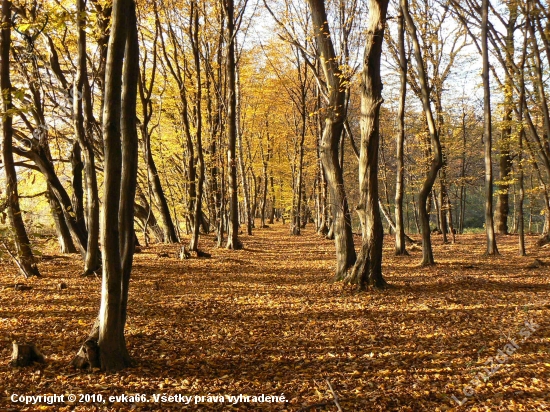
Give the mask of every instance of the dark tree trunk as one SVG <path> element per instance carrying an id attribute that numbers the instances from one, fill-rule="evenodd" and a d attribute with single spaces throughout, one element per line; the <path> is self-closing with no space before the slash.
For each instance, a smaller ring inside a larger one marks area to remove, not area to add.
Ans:
<path id="1" fill-rule="evenodd" d="M 35 262 L 27 232 L 24 224 L 19 202 L 17 175 L 14 163 L 12 147 L 13 139 L 13 118 L 11 113 L 14 109 L 11 94 L 12 88 L 10 76 L 11 24 L 11 0 L 2 0 L 2 21 L 0 49 L 0 87 L 2 91 L 3 114 L 2 119 L 2 136 L 1 147 L 5 178 L 5 194 L 10 225 L 14 235 L 14 241 L 20 270 L 25 277 L 35 276 L 39 277 L 40 273 Z"/>
<path id="2" fill-rule="evenodd" d="M 239 216 L 237 178 L 237 164 L 236 151 L 237 129 L 236 118 L 237 114 L 236 77 L 235 40 L 234 0 L 224 0 L 225 11 L 227 19 L 227 57 L 226 65 L 227 87 L 227 125 L 228 147 L 227 153 L 228 165 L 229 205 L 230 213 L 229 217 L 228 238 L 226 248 L 235 250 L 242 249 L 243 246 L 238 236 L 239 228 Z"/>
<path id="3" fill-rule="evenodd" d="M 514 2 L 509 2 L 508 6 L 510 14 L 507 24 L 507 32 L 505 40 L 506 45 L 505 90 L 503 126 L 501 130 L 501 136 L 499 144 L 500 153 L 499 160 L 499 179 L 497 208 L 495 217 L 497 233 L 505 235 L 509 233 L 508 223 L 509 209 L 509 191 L 512 169 L 512 156 L 510 152 L 510 141 L 513 132 L 512 127 L 512 114 L 514 107 L 513 97 L 514 81 L 512 76 L 513 66 L 514 65 L 513 58 L 515 50 L 514 39 L 514 35 L 518 15 L 517 11 L 518 7 Z"/>
<path id="4" fill-rule="evenodd" d="M 71 153 L 71 160 L 73 180 L 72 181 L 73 194 L 72 198 L 73 212 L 75 215 L 76 221 L 82 232 L 86 232 L 86 225 L 84 217 L 84 200 L 83 177 L 84 163 L 83 165 L 81 150 L 79 143 L 75 141 Z"/>
<path id="5" fill-rule="evenodd" d="M 346 104 L 345 80 L 338 63 L 331 37 L 324 0 L 308 0 L 311 9 L 312 19 L 321 65 L 328 88 L 328 103 L 324 115 L 324 129 L 320 147 L 320 155 L 330 192 L 330 201 L 332 206 L 334 221 L 334 232 L 337 261 L 335 278 L 341 280 L 345 278 L 347 272 L 354 264 L 356 260 L 348 201 L 344 186 L 343 172 L 339 157 L 339 150 L 346 117 Z"/>
<path id="6" fill-rule="evenodd" d="M 380 75 L 380 65 L 388 0 L 369 0 L 369 19 L 361 79 L 361 144 L 359 168 L 359 180 L 360 200 L 357 210 L 362 224 L 362 247 L 354 267 L 348 280 L 357 285 L 360 290 L 364 290 L 368 286 L 383 288 L 386 284 L 382 274 L 383 229 L 379 207 L 378 188 L 378 159 L 380 135 L 379 126 L 380 108 L 383 101 L 382 96 L 382 81 Z"/>
<path id="7" fill-rule="evenodd" d="M 398 119 L 399 121 L 399 131 L 397 137 L 396 146 L 397 150 L 396 157 L 397 164 L 396 177 L 395 208 L 396 225 L 395 236 L 395 254 L 398 256 L 407 255 L 405 240 L 405 231 L 403 217 L 404 178 L 404 151 L 405 129 L 405 109 L 407 86 L 407 67 L 408 65 L 405 48 L 405 34 L 403 13 L 400 7 L 398 19 L 398 35 L 400 75 L 400 95 Z"/>
<path id="8" fill-rule="evenodd" d="M 196 197 L 193 214 L 193 229 L 189 247 L 190 251 L 198 252 L 199 237 L 201 224 L 203 220 L 202 201 L 205 176 L 205 170 L 203 149 L 202 142 L 202 91 L 199 34 L 199 10 L 196 2 L 192 2 L 191 11 L 193 26 L 190 37 L 192 45 L 196 74 L 196 119 L 195 130 L 196 137 L 197 171 Z"/>
<path id="9" fill-rule="evenodd" d="M 525 30 L 522 51 L 522 57 L 520 61 L 519 74 L 519 92 L 520 94 L 519 99 L 518 122 L 521 126 L 519 133 L 518 164 L 518 174 L 519 196 L 517 208 L 518 210 L 518 251 L 520 256 L 525 256 L 526 254 L 525 244 L 524 215 L 524 199 L 525 195 L 524 188 L 524 173 L 522 160 L 523 154 L 523 142 L 525 138 L 525 129 L 523 125 L 525 104 L 525 62 L 527 50 L 527 34 Z"/>
<path id="10" fill-rule="evenodd" d="M 274 186 L 274 178 L 272 174 L 270 177 L 271 201 L 271 205 L 269 217 L 269 224 L 274 224 L 275 214 L 276 209 L 275 205 L 276 203 L 276 198 Z"/>

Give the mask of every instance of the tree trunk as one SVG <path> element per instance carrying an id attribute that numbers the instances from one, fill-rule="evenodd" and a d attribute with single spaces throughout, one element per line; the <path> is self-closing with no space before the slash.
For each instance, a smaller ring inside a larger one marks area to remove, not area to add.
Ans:
<path id="1" fill-rule="evenodd" d="M 510 14 L 507 24 L 507 32 L 505 40 L 506 48 L 506 66 L 504 71 L 505 78 L 503 126 L 501 130 L 501 136 L 499 144 L 500 153 L 499 160 L 499 179 L 497 208 L 495 217 L 497 233 L 505 235 L 509 233 L 508 223 L 509 209 L 509 188 L 512 170 L 512 156 L 510 152 L 510 141 L 513 132 L 512 127 L 512 114 L 514 107 L 513 95 L 514 87 L 512 74 L 514 62 L 513 57 L 515 52 L 514 35 L 518 15 L 517 11 L 518 7 L 514 2 L 507 3 Z"/>
<path id="2" fill-rule="evenodd" d="M 362 247 L 348 281 L 357 284 L 359 290 L 363 290 L 368 286 L 382 288 L 386 286 L 382 273 L 383 227 L 379 208 L 378 187 L 378 157 L 380 136 L 379 125 L 380 109 L 382 102 L 382 83 L 380 75 L 380 65 L 388 0 L 369 0 L 369 17 L 361 82 L 361 144 L 359 168 L 359 180 L 360 200 L 357 210 L 362 224 Z"/>
<path id="3" fill-rule="evenodd" d="M 100 365 L 103 370 L 113 372 L 124 368 L 130 364 L 130 360 L 124 336 L 129 279 L 134 249 L 133 210 L 137 169 L 137 150 L 136 115 L 137 80 L 139 75 L 135 7 L 133 0 L 114 0 L 112 26 L 108 49 L 105 82 L 105 102 L 103 120 L 103 132 L 105 149 L 104 172 L 104 196 L 101 231 L 103 270 L 103 276 L 98 338 Z"/>
<path id="4" fill-rule="evenodd" d="M 239 226 L 238 192 L 237 183 L 237 168 L 236 149 L 237 131 L 236 118 L 237 114 L 236 77 L 235 42 L 234 0 L 224 0 L 225 11 L 227 18 L 227 40 L 228 38 L 227 51 L 226 71 L 227 79 L 227 125 L 228 147 L 227 153 L 228 163 L 229 203 L 230 209 L 228 239 L 226 248 L 235 250 L 242 249 L 243 246 L 238 236 Z"/>
<path id="5" fill-rule="evenodd" d="M 518 163 L 518 174 L 519 196 L 517 208 L 518 210 L 518 251 L 520 256 L 526 256 L 525 244 L 524 221 L 524 199 L 525 195 L 524 188 L 524 174 L 522 156 L 523 158 L 523 142 L 525 138 L 525 129 L 523 125 L 525 104 L 525 62 L 527 50 L 527 34 L 525 30 L 522 51 L 522 57 L 520 61 L 519 74 L 519 90 L 520 94 L 519 99 L 518 122 L 521 128 L 519 132 Z"/>
<path id="6" fill-rule="evenodd" d="M 2 136 L 1 147 L 5 178 L 5 194 L 10 225 L 14 235 L 14 239 L 20 270 L 25 277 L 35 276 L 40 277 L 40 273 L 35 262 L 27 232 L 24 224 L 19 202 L 17 175 L 14 163 L 12 147 L 13 137 L 13 119 L 12 114 L 14 110 L 11 93 L 12 89 L 10 73 L 11 27 L 11 0 L 2 0 L 2 21 L 0 51 L 0 87 L 2 91 L 3 114 L 2 119 Z"/>
<path id="7" fill-rule="evenodd" d="M 339 148 L 346 116 L 345 106 L 346 92 L 345 79 L 340 69 L 331 38 L 325 7 L 324 0 L 308 0 L 311 10 L 316 41 L 320 56 L 321 65 L 328 88 L 328 104 L 325 111 L 324 129 L 320 146 L 320 155 L 329 189 L 334 218 L 334 232 L 337 261 L 335 278 L 342 281 L 345 277 L 347 270 L 353 266 L 356 260 L 348 201 L 344 186 L 343 171 L 340 164 L 339 153 Z"/>
<path id="8" fill-rule="evenodd" d="M 71 160 L 73 180 L 72 181 L 73 194 L 72 199 L 73 212 L 75 215 L 76 221 L 82 232 L 86 232 L 86 225 L 84 217 L 84 200 L 83 177 L 84 163 L 83 165 L 82 158 L 81 148 L 77 140 L 73 145 L 70 161 Z"/>
<path id="9" fill-rule="evenodd" d="M 494 228 L 493 215 L 493 179 L 491 151 L 492 151 L 492 121 L 490 97 L 489 69 L 489 61 L 487 36 L 488 26 L 489 0 L 482 0 L 482 32 L 481 36 L 482 48 L 483 72 L 482 74 L 484 90 L 484 134 L 485 154 L 484 158 L 485 162 L 485 220 L 487 243 L 487 255 L 494 255 L 498 253 Z"/>
<path id="10" fill-rule="evenodd" d="M 397 163 L 396 172 L 395 209 L 396 226 L 395 235 L 395 255 L 399 256 L 408 255 L 405 243 L 405 231 L 403 219 L 404 176 L 404 151 L 405 129 L 405 109 L 407 86 L 407 75 L 408 65 L 405 48 L 405 36 L 403 12 L 400 7 L 398 18 L 398 34 L 400 77 L 400 94 L 398 118 L 399 124 L 399 129 L 396 144 L 396 159 Z"/>
<path id="11" fill-rule="evenodd" d="M 430 91 L 428 84 L 428 80 L 424 65 L 416 28 L 408 8 L 408 0 L 401 0 L 401 6 L 405 18 L 407 29 L 413 42 L 414 51 L 419 81 L 421 89 L 422 101 L 430 137 L 433 155 L 428 173 L 420 191 L 418 196 L 419 202 L 419 214 L 422 233 L 423 251 L 422 266 L 430 265 L 434 263 L 433 253 L 432 249 L 428 207 L 427 202 L 438 174 L 439 169 L 442 167 L 443 163 L 440 141 L 431 106 Z"/>
<path id="12" fill-rule="evenodd" d="M 58 241 L 60 246 L 60 253 L 67 254 L 76 253 L 77 250 L 72 240 L 71 236 L 70 231 L 65 221 L 62 209 L 55 195 L 49 187 L 46 196 L 49 203 L 53 221 L 56 228 L 56 232 L 58 237 Z"/>
<path id="13" fill-rule="evenodd" d="M 86 208 L 87 237 L 86 242 L 86 251 L 83 275 L 88 275 L 98 270 L 101 263 L 99 247 L 99 199 L 97 177 L 95 167 L 95 155 L 93 149 L 93 134 L 92 130 L 93 114 L 93 107 L 90 86 L 87 79 L 86 25 L 85 0 L 77 0 L 78 28 L 78 57 L 77 72 L 75 80 L 75 89 L 73 105 L 75 134 L 84 158 L 84 165 L 85 187 L 87 201 Z"/>
<path id="14" fill-rule="evenodd" d="M 201 103 L 202 97 L 202 91 L 199 36 L 199 13 L 197 4 L 193 1 L 191 8 L 191 12 L 193 23 L 193 27 L 191 31 L 191 40 L 193 51 L 196 74 L 196 119 L 195 129 L 197 162 L 197 175 L 196 196 L 193 214 L 193 229 L 189 247 L 190 251 L 198 252 L 198 248 L 200 229 L 203 217 L 202 206 L 202 200 L 204 188 L 205 172 L 204 158 L 202 142 L 202 107 Z"/>

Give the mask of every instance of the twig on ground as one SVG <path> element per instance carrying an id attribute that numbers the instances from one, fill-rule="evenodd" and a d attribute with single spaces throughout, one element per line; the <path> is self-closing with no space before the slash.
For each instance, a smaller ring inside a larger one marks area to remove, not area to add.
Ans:
<path id="1" fill-rule="evenodd" d="M 332 386 L 328 379 L 326 379 L 326 382 L 334 398 L 334 402 L 339 412 L 343 412 L 343 411 L 339 403 L 339 399 Z"/>

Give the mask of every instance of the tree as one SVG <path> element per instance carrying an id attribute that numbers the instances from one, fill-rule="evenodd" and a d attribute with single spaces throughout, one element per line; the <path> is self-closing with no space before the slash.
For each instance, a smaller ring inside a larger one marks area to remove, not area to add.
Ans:
<path id="1" fill-rule="evenodd" d="M 399 59 L 400 81 L 400 90 L 399 111 L 398 115 L 399 123 L 399 128 L 396 145 L 397 149 L 396 157 L 397 161 L 395 200 L 395 216 L 396 220 L 395 224 L 396 228 L 395 233 L 395 255 L 407 255 L 405 240 L 405 232 L 403 211 L 404 183 L 404 154 L 405 128 L 405 109 L 407 86 L 407 68 L 408 64 L 405 47 L 405 33 L 403 12 L 400 6 L 398 18 L 398 43 Z"/>
<path id="2" fill-rule="evenodd" d="M 105 77 L 105 100 L 103 120 L 103 133 L 105 149 L 104 170 L 104 193 L 101 232 L 101 242 L 103 246 L 102 261 L 102 285 L 101 302 L 98 319 L 86 343 L 99 346 L 98 359 L 88 359 L 90 364 L 99 363 L 102 370 L 115 372 L 124 368 L 130 364 L 130 359 L 127 349 L 124 335 L 127 313 L 128 291 L 134 251 L 133 209 L 136 186 L 138 150 L 136 115 L 137 87 L 139 72 L 139 50 L 136 19 L 135 4 L 133 0 L 114 0 L 112 25 L 107 54 L 107 61 Z M 88 351 L 88 356 L 94 352 Z"/>
<path id="3" fill-rule="evenodd" d="M 487 39 L 489 7 L 489 0 L 483 0 L 482 5 L 482 32 L 481 37 L 483 70 L 482 74 L 484 93 L 484 120 L 485 168 L 485 221 L 487 241 L 487 255 L 493 255 L 498 254 L 493 219 L 493 184 L 492 161 L 491 153 L 492 149 L 492 125 L 491 104 L 490 100 L 491 96 L 489 74 L 488 40 Z"/>
<path id="4" fill-rule="evenodd" d="M 437 176 L 439 170 L 443 165 L 441 146 L 438 132 L 435 122 L 431 105 L 431 90 L 428 85 L 428 79 L 424 65 L 424 62 L 418 38 L 416 27 L 409 11 L 408 4 L 408 0 L 401 0 L 401 5 L 409 34 L 413 43 L 419 83 L 421 92 L 422 102 L 430 137 L 433 154 L 431 161 L 430 167 L 418 196 L 419 211 L 422 233 L 422 242 L 423 256 L 421 265 L 426 266 L 434 263 L 433 253 L 431 243 L 431 235 L 427 205 L 427 201 Z"/>
<path id="5" fill-rule="evenodd" d="M 332 41 L 324 0 L 308 0 L 311 12 L 314 31 L 322 72 L 327 85 L 327 104 L 324 112 L 324 125 L 322 139 L 320 145 L 320 156 L 330 193 L 330 200 L 334 217 L 333 228 L 337 256 L 336 279 L 341 280 L 345 278 L 347 270 L 353 266 L 356 260 L 348 201 L 344 186 L 343 173 L 338 154 L 346 117 L 346 104 L 345 79 L 339 66 Z"/>
<path id="6" fill-rule="evenodd" d="M 24 223 L 19 203 L 19 197 L 17 177 L 12 148 L 13 138 L 13 116 L 15 112 L 12 100 L 12 86 L 10 76 L 11 27 L 12 23 L 11 16 L 12 2 L 8 0 L 2 0 L 2 21 L 0 51 L 0 87 L 2 91 L 3 112 L 2 119 L 2 161 L 5 172 L 5 193 L 7 210 L 11 228 L 14 234 L 14 241 L 17 254 L 16 260 L 22 275 L 29 277 L 33 276 L 40 277 L 40 273 L 36 264 Z"/>
<path id="7" fill-rule="evenodd" d="M 383 227 L 379 209 L 378 186 L 378 157 L 380 133 L 379 129 L 380 109 L 382 102 L 382 81 L 380 75 L 380 64 L 388 0 L 369 0 L 369 22 L 366 33 L 365 51 L 361 79 L 361 145 L 359 169 L 359 180 L 360 200 L 357 210 L 362 224 L 362 247 L 350 277 L 346 280 L 357 284 L 359 289 L 364 290 L 367 285 L 382 288 L 386 285 L 382 272 Z"/>
<path id="8" fill-rule="evenodd" d="M 226 33 L 227 50 L 226 65 L 227 89 L 227 137 L 228 141 L 227 158 L 229 171 L 228 175 L 229 195 L 229 225 L 228 238 L 226 248 L 235 250 L 242 249 L 243 245 L 239 238 L 239 211 L 238 206 L 236 145 L 237 137 L 237 102 L 236 73 L 237 67 L 235 57 L 235 31 L 234 0 L 223 0 L 227 18 Z"/>

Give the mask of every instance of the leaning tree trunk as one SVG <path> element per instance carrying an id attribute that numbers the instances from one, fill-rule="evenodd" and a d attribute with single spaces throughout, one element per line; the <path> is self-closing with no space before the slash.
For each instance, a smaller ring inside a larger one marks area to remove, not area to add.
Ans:
<path id="1" fill-rule="evenodd" d="M 307 0 L 310 6 L 316 41 L 320 56 L 321 65 L 328 88 L 328 103 L 325 109 L 324 129 L 320 146 L 320 155 L 330 193 L 330 200 L 334 216 L 333 229 L 335 241 L 337 260 L 335 278 L 343 281 L 349 268 L 353 266 L 356 260 L 348 201 L 344 186 L 343 172 L 338 154 L 346 116 L 346 103 L 345 80 L 338 63 L 331 37 L 324 0 Z"/>
<path id="2" fill-rule="evenodd" d="M 238 236 L 239 228 L 239 212 L 238 201 L 236 145 L 237 135 L 236 118 L 237 114 L 236 99 L 236 77 L 235 44 L 234 0 L 224 0 L 224 4 L 227 18 L 227 40 L 228 38 L 226 67 L 227 73 L 227 125 L 228 147 L 227 153 L 228 161 L 229 204 L 230 212 L 228 229 L 228 238 L 226 248 L 235 250 L 242 249 L 243 246 Z"/>
<path id="3" fill-rule="evenodd" d="M 431 240 L 428 206 L 428 200 L 439 171 L 443 164 L 442 154 L 440 141 L 431 106 L 430 91 L 428 83 L 428 79 L 424 65 L 423 58 L 417 34 L 417 30 L 408 8 L 408 0 L 401 0 L 401 6 L 405 19 L 407 29 L 412 39 L 420 86 L 423 106 L 431 141 L 433 156 L 426 178 L 418 195 L 419 203 L 419 214 L 422 233 L 422 243 L 423 256 L 421 265 L 432 265 L 434 262 Z"/>
<path id="4" fill-rule="evenodd" d="M 408 255 L 405 242 L 405 232 L 403 214 L 404 182 L 404 151 L 405 129 L 405 109 L 407 86 L 407 65 L 408 65 L 405 48 L 405 36 L 403 12 L 400 7 L 398 18 L 398 35 L 400 75 L 400 97 L 398 118 L 399 120 L 399 131 L 397 137 L 396 147 L 397 151 L 396 156 L 397 165 L 396 176 L 395 209 L 396 224 L 395 237 L 395 254 L 398 256 Z"/>
<path id="5" fill-rule="evenodd" d="M 1 147 L 5 178 L 5 192 L 7 207 L 7 212 L 12 230 L 14 234 L 14 241 L 17 253 L 17 258 L 20 270 L 25 277 L 35 276 L 39 277 L 40 273 L 35 262 L 27 232 L 25 228 L 19 203 L 18 184 L 12 149 L 13 137 L 13 107 L 11 94 L 12 88 L 10 76 L 11 25 L 11 0 L 2 0 L 2 21 L 0 51 L 0 87 L 2 91 L 3 114 L 2 119 L 2 136 Z"/>
<path id="6" fill-rule="evenodd" d="M 379 127 L 380 109 L 382 102 L 382 83 L 380 75 L 380 65 L 388 0 L 369 0 L 369 20 L 361 80 L 361 145 L 359 167 L 359 180 L 360 200 L 357 209 L 362 224 L 362 247 L 348 281 L 356 284 L 360 290 L 364 290 L 367 286 L 382 288 L 386 285 L 382 272 L 383 228 L 379 207 L 378 190 L 378 159 L 380 135 Z"/>
<path id="7" fill-rule="evenodd" d="M 46 193 L 46 197 L 49 203 L 52 216 L 56 230 L 58 238 L 58 242 L 60 247 L 60 253 L 67 254 L 71 253 L 76 253 L 77 250 L 72 240 L 71 236 L 70 231 L 67 225 L 60 205 L 52 190 L 48 186 L 48 189 Z"/>
<path id="8" fill-rule="evenodd" d="M 485 162 L 485 220 L 487 243 L 487 255 L 493 255 L 498 254 L 496 242 L 493 218 L 493 184 L 492 161 L 491 155 L 492 147 L 492 126 L 491 105 L 490 101 L 489 64 L 487 35 L 488 27 L 489 0 L 482 0 L 482 50 L 483 70 L 482 74 L 484 91 L 484 132 L 485 154 L 484 158 Z"/>

